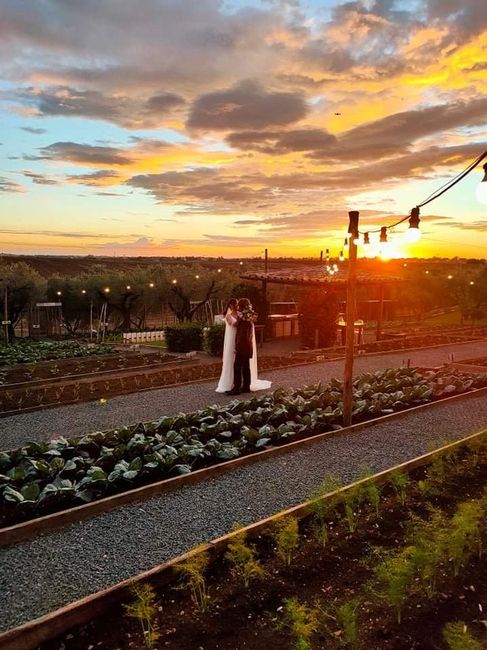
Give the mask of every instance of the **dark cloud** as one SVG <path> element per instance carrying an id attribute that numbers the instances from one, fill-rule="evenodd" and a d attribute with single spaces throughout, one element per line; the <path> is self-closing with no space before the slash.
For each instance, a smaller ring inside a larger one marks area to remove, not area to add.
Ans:
<path id="1" fill-rule="evenodd" d="M 23 130 L 29 133 L 37 135 L 43 134 L 47 132 L 47 129 L 30 127 L 26 126 L 27 127 L 19 127 Z"/>
<path id="2" fill-rule="evenodd" d="M 292 152 L 304 151 L 327 150 L 335 144 L 337 140 L 335 136 L 322 129 L 314 128 L 307 128 L 305 129 L 298 129 L 280 132 L 258 131 L 246 131 L 231 133 L 226 137 L 226 141 L 233 147 L 243 150 L 253 150 L 268 154 L 284 154 Z"/>
<path id="3" fill-rule="evenodd" d="M 311 128 L 281 131 L 246 131 L 231 133 L 225 138 L 228 144 L 238 149 L 257 151 L 266 154 L 278 155 L 293 152 L 306 151 L 311 158 L 330 161 L 367 160 L 393 156 L 407 152 L 412 145 L 420 139 L 437 133 L 470 126 L 481 126 L 487 122 L 487 97 L 465 102 L 460 102 L 435 106 L 396 113 L 381 119 L 367 123 L 352 129 L 336 137 L 324 130 Z"/>
<path id="4" fill-rule="evenodd" d="M 150 113 L 165 113 L 173 108 L 184 104 L 186 99 L 174 93 L 164 92 L 149 98 L 146 103 L 146 110 Z"/>
<path id="5" fill-rule="evenodd" d="M 111 170 L 102 169 L 91 173 L 76 175 L 68 175 L 67 178 L 70 181 L 85 185 L 91 186 L 95 186 L 102 185 L 105 180 L 118 177 L 118 173 Z"/>
<path id="6" fill-rule="evenodd" d="M 241 82 L 226 90 L 212 92 L 202 95 L 196 99 L 191 108 L 187 123 L 188 127 L 219 130 L 236 129 L 263 129 L 269 127 L 289 124 L 300 120 L 307 115 L 307 107 L 304 97 L 298 93 L 268 91 L 256 82 L 247 80 Z"/>
<path id="7" fill-rule="evenodd" d="M 77 163 L 98 164 L 127 165 L 132 162 L 123 150 L 111 147 L 95 146 L 70 142 L 57 142 L 41 149 L 41 159 L 56 160 L 63 160 Z"/>

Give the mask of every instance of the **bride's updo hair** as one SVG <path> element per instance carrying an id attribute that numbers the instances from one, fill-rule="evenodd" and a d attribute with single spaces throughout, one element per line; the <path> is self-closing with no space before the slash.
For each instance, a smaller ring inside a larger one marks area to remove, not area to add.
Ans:
<path id="1" fill-rule="evenodd" d="M 251 304 L 249 299 L 245 298 L 240 298 L 238 301 L 238 308 L 241 312 L 247 309 L 251 309 Z"/>
<path id="2" fill-rule="evenodd" d="M 234 310 L 237 308 L 238 300 L 235 298 L 231 298 L 228 302 L 223 312 L 223 317 L 225 317 L 226 316 L 229 309 Z"/>

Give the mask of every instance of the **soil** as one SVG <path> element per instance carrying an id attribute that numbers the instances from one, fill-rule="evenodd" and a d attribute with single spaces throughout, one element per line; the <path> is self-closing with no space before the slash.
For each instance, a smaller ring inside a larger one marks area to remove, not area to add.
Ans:
<path id="1" fill-rule="evenodd" d="M 425 467 L 413 472 L 407 508 L 400 505 L 393 491 L 388 486 L 383 489 L 379 516 L 371 512 L 363 513 L 357 533 L 350 534 L 343 520 L 336 522 L 326 549 L 322 549 L 313 537 L 309 520 L 301 521 L 300 546 L 288 569 L 275 556 L 271 537 L 262 536 L 253 541 L 259 559 L 267 572 L 265 580 L 253 582 L 247 592 L 232 578 L 224 561 L 220 558 L 210 565 L 208 583 L 211 600 L 209 611 L 203 614 L 197 612 L 185 592 L 167 586 L 159 591 L 157 616 L 161 637 L 154 647 L 178 650 L 263 650 L 295 648 L 290 632 L 282 626 L 282 599 L 296 596 L 301 603 L 320 608 L 320 627 L 313 637 L 311 646 L 314 650 L 343 647 L 340 641 L 342 632 L 333 617 L 336 605 L 357 597 L 371 576 L 377 550 L 401 549 L 411 515 L 425 518 L 431 505 L 451 516 L 460 501 L 482 497 L 487 481 L 487 457 L 476 463 L 470 455 L 464 454 L 454 460 L 455 474 L 450 469 L 438 495 L 426 500 L 414 486 L 416 481 L 425 477 Z M 359 610 L 360 647 L 375 650 L 428 650 L 445 647 L 442 638 L 442 629 L 447 622 L 462 620 L 479 640 L 487 644 L 486 608 L 487 604 L 487 557 L 474 558 L 456 579 L 445 574 L 439 578 L 438 590 L 433 599 L 417 596 L 410 599 L 404 609 L 402 623 L 397 623 L 395 614 L 385 603 L 379 602 L 367 591 Z M 105 650 L 144 648 L 138 622 L 125 616 L 122 607 L 117 607 L 82 627 L 74 629 L 57 639 L 40 646 L 40 650 L 84 650 L 101 647 Z M 487 522 L 483 522 L 483 537 L 487 532 Z"/>

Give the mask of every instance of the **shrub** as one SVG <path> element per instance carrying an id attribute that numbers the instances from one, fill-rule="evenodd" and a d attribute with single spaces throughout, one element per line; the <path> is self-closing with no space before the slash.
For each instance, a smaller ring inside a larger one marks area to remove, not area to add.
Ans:
<path id="1" fill-rule="evenodd" d="M 213 356 L 221 357 L 223 353 L 223 349 L 225 332 L 225 324 L 216 324 L 206 329 L 204 339 L 204 349 Z"/>
<path id="2" fill-rule="evenodd" d="M 164 332 L 167 343 L 168 350 L 171 352 L 187 352 L 202 349 L 203 331 L 203 327 L 201 323 L 184 322 L 165 327 Z"/>
<path id="3" fill-rule="evenodd" d="M 318 348 L 331 346 L 335 343 L 337 327 L 336 322 L 338 315 L 338 302 L 335 294 L 324 294 L 321 289 L 314 289 L 305 295 L 299 305 L 300 317 L 299 315 L 301 339 L 304 346 L 311 348 L 315 348 L 317 343 Z"/>

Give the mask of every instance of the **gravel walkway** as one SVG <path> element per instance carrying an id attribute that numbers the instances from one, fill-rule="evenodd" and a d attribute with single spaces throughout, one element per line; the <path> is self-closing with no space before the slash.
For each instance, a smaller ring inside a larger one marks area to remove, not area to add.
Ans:
<path id="1" fill-rule="evenodd" d="M 128 424 L 155 419 L 165 414 L 192 411 L 216 403 L 223 403 L 232 399 L 214 392 L 216 381 L 206 382 L 129 394 L 111 398 L 103 405 L 96 401 L 72 405 L 4 418 L 0 418 L 0 449 L 11 449 L 36 440 L 45 440 L 62 435 L 68 437 L 98 430 L 105 430 Z M 458 360 L 487 354 L 487 340 L 410 352 L 401 352 L 372 356 L 358 357 L 355 362 L 355 373 L 401 366 L 409 357 L 413 365 L 437 366 L 447 362 L 452 352 Z M 343 377 L 343 360 L 338 360 L 266 372 L 263 377 L 273 380 L 273 387 L 294 387 L 328 380 L 333 377 Z"/>
<path id="2" fill-rule="evenodd" d="M 345 482 L 351 482 L 365 466 L 379 471 L 417 456 L 431 448 L 432 444 L 465 436 L 487 426 L 487 400 L 484 395 L 445 403 L 438 403 L 402 418 L 379 423 L 346 436 L 321 440 L 310 446 L 297 448 L 293 452 L 233 470 L 212 479 L 109 512 L 1 551 L 0 564 L 3 570 L 0 580 L 0 629 L 8 629 L 137 574 L 188 550 L 197 544 L 223 535 L 237 522 L 246 525 L 302 502 L 330 474 L 340 477 Z"/>

